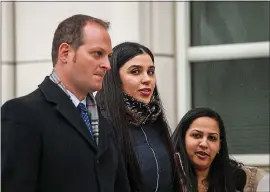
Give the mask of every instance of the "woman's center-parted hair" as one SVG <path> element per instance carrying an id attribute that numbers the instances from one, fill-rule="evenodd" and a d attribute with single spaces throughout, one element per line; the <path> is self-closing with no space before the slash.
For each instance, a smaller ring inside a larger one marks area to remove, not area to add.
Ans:
<path id="1" fill-rule="evenodd" d="M 111 59 L 110 57 L 111 65 L 117 66 L 116 67 L 118 70 L 127 62 L 137 56 L 143 54 L 148 54 L 153 62 L 154 64 L 154 57 L 151 51 L 146 47 L 138 43 L 132 42 L 125 42 L 118 45 L 113 48 L 113 53 Z M 112 68 L 114 68 L 113 66 Z"/>
<path id="2" fill-rule="evenodd" d="M 113 52 L 111 57 L 110 58 L 111 70 L 107 72 L 105 77 L 103 81 L 103 85 L 109 85 L 110 83 L 110 87 L 116 91 L 122 94 L 122 84 L 119 71 L 122 66 L 130 60 L 139 55 L 145 54 L 149 55 L 154 65 L 154 57 L 151 51 L 146 47 L 138 43 L 134 42 L 124 42 L 120 44 L 119 44 L 113 48 L 112 52 Z M 155 86 L 154 95 L 157 91 Z"/>
<path id="3" fill-rule="evenodd" d="M 178 130 L 174 132 L 177 134 L 177 133 L 181 134 L 182 137 L 181 138 L 184 139 L 188 129 L 189 129 L 192 123 L 197 119 L 201 117 L 208 117 L 216 121 L 218 124 L 220 135 L 220 140 L 221 142 L 224 138 L 225 132 L 225 127 L 223 121 L 218 113 L 213 110 L 209 108 L 195 108 L 186 113 L 183 117 L 177 126 Z M 180 135 L 178 136 L 180 137 Z"/>

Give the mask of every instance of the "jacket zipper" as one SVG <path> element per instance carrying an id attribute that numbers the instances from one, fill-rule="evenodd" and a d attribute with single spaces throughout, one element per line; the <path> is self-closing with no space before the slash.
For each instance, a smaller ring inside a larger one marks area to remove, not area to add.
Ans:
<path id="1" fill-rule="evenodd" d="M 156 185 L 155 192 L 157 192 L 159 187 L 159 167 L 155 152 L 151 146 L 148 140 L 148 138 L 141 125 L 140 127 L 143 133 L 146 140 L 148 146 L 152 152 L 153 155 L 156 163 L 157 172 L 157 176 Z"/>

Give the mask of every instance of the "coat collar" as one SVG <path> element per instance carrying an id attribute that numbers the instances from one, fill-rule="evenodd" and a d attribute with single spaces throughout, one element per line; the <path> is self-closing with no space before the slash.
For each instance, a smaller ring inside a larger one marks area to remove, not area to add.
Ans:
<path id="1" fill-rule="evenodd" d="M 39 86 L 40 90 L 44 94 L 45 98 L 48 102 L 54 103 L 56 106 L 56 108 L 66 121 L 68 121 L 79 133 L 90 145 L 94 150 L 97 150 L 97 147 L 85 124 L 78 112 L 78 111 L 75 106 L 65 92 L 57 85 L 47 76 L 44 80 Z"/>

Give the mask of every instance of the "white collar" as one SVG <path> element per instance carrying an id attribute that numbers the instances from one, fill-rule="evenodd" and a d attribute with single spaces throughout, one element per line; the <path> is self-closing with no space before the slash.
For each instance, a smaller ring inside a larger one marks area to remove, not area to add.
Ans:
<path id="1" fill-rule="evenodd" d="M 79 103 L 83 103 L 86 107 L 86 97 L 82 100 L 81 101 L 73 94 L 68 90 L 67 89 L 68 94 L 69 94 L 72 101 L 76 108 L 79 104 Z"/>

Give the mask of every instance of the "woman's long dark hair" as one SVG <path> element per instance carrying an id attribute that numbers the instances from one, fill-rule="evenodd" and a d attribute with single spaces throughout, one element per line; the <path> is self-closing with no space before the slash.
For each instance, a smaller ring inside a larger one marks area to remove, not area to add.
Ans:
<path id="1" fill-rule="evenodd" d="M 129 42 L 125 42 L 118 45 L 113 48 L 113 53 L 110 59 L 111 70 L 107 72 L 104 78 L 103 83 L 102 89 L 96 94 L 96 100 L 98 105 L 103 112 L 103 114 L 113 125 L 117 139 L 118 145 L 122 152 L 125 160 L 129 180 L 132 191 L 140 191 L 141 178 L 139 165 L 134 151 L 130 141 L 129 128 L 130 126 L 126 118 L 126 110 L 125 105 L 123 101 L 123 94 L 122 84 L 120 79 L 119 70 L 126 62 L 138 55 L 144 54 L 148 54 L 151 58 L 154 64 L 154 57 L 151 51 L 146 47 L 137 43 Z M 164 114 L 162 106 L 160 106 L 162 110 L 161 114 L 156 121 L 160 126 L 159 134 L 166 146 L 171 159 L 173 173 L 175 170 L 174 155 L 174 151 L 170 137 L 170 130 Z M 176 189 L 175 191 L 179 192 L 178 185 L 178 179 L 175 171 L 174 175 L 174 185 Z M 156 86 L 154 91 L 159 97 L 158 91 Z"/>
<path id="2" fill-rule="evenodd" d="M 182 168 L 185 173 L 185 177 L 181 179 L 183 179 L 186 185 L 188 192 L 198 192 L 197 178 L 195 168 L 192 162 L 188 157 L 185 145 L 185 139 L 186 133 L 190 126 L 194 120 L 200 117 L 209 117 L 217 121 L 219 128 L 220 133 L 221 147 L 219 152 L 214 159 L 211 165 L 207 180 L 208 182 L 208 192 L 231 192 L 236 191 L 235 183 L 233 177 L 233 171 L 232 167 L 238 166 L 238 162 L 230 160 L 228 150 L 226 136 L 225 127 L 223 121 L 218 113 L 208 108 L 196 108 L 187 112 L 182 119 L 181 119 L 172 136 L 172 139 L 175 150 L 179 152 L 182 163 L 184 165 Z"/>

